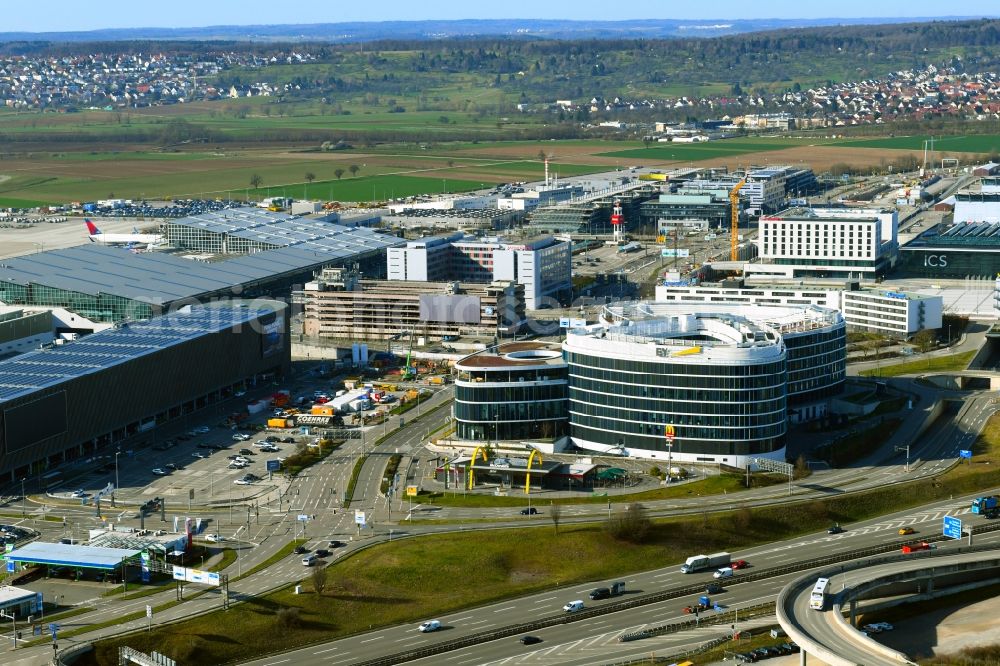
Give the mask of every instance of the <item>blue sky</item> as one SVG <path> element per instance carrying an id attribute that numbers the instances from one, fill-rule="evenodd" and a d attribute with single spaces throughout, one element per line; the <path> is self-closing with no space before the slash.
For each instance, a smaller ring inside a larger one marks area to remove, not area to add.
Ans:
<path id="1" fill-rule="evenodd" d="M 308 23 L 431 19 L 494 18 L 639 19 L 643 18 L 682 19 L 861 17 L 907 16 L 922 17 L 983 15 L 984 2 L 943 2 L 924 0 L 840 0 L 831 3 L 796 0 L 714 0 L 708 3 L 686 3 L 679 0 L 646 0 L 625 5 L 605 0 L 508 0 L 496 3 L 475 3 L 463 0 L 380 0 L 373 2 L 357 2 L 345 0 L 298 0 L 289 3 L 270 0 L 98 0 L 84 3 L 79 0 L 48 0 L 44 2 L 6 2 L 0 31 L 70 31 L 106 28 Z"/>

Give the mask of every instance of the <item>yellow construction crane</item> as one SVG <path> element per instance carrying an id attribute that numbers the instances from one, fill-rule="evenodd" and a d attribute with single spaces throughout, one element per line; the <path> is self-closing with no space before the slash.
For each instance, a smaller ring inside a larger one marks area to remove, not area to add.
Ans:
<path id="1" fill-rule="evenodd" d="M 731 205 L 731 228 L 730 232 L 731 238 L 731 261 L 738 261 L 738 249 L 737 245 L 738 235 L 739 209 L 739 192 L 746 183 L 746 178 L 740 180 L 730 192 L 729 197 Z"/>

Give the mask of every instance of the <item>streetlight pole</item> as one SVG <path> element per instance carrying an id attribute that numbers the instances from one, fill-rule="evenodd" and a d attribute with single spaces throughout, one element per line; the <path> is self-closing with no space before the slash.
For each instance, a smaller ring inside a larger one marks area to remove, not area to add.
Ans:
<path id="1" fill-rule="evenodd" d="M 902 446 L 895 446 L 894 449 L 896 451 L 905 451 L 906 456 L 905 463 L 905 472 L 909 473 L 910 444 Z"/>
<path id="2" fill-rule="evenodd" d="M 26 509 L 25 486 L 25 478 L 21 478 L 22 500 L 22 518 L 26 517 Z"/>
<path id="3" fill-rule="evenodd" d="M 17 639 L 16 620 L 14 614 L 8 614 L 0 610 L 0 617 L 10 619 L 12 623 L 12 631 L 13 649 L 17 650 Z"/>
<path id="4" fill-rule="evenodd" d="M 115 454 L 115 492 L 116 494 L 119 487 L 119 468 L 118 459 L 121 452 L 119 449 Z"/>

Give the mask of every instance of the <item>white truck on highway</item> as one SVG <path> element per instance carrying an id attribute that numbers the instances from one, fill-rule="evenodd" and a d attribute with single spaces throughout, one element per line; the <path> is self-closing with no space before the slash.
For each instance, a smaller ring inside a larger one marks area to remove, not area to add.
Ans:
<path id="1" fill-rule="evenodd" d="M 727 552 L 720 552 L 709 555 L 698 555 L 689 557 L 681 567 L 681 572 L 686 574 L 711 569 L 717 569 L 723 567 L 727 567 L 731 562 L 731 555 Z"/>

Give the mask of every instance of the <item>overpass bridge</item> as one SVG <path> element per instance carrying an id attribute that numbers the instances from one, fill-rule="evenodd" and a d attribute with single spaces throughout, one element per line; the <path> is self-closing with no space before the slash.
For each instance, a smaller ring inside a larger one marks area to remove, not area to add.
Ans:
<path id="1" fill-rule="evenodd" d="M 786 585 L 779 594 L 776 605 L 778 621 L 782 628 L 801 648 L 800 664 L 806 665 L 806 655 L 810 654 L 833 666 L 895 666 L 914 663 L 909 656 L 879 643 L 855 627 L 859 603 L 864 599 L 866 611 L 953 594 L 959 591 L 996 583 L 1000 575 L 1000 544 L 992 543 L 983 546 L 962 548 L 958 551 L 938 552 L 934 549 L 905 554 L 859 560 L 810 572 Z M 818 611 L 809 607 L 811 592 L 818 578 L 829 578 L 829 610 Z M 999 525 L 989 527 L 1000 529 Z"/>

